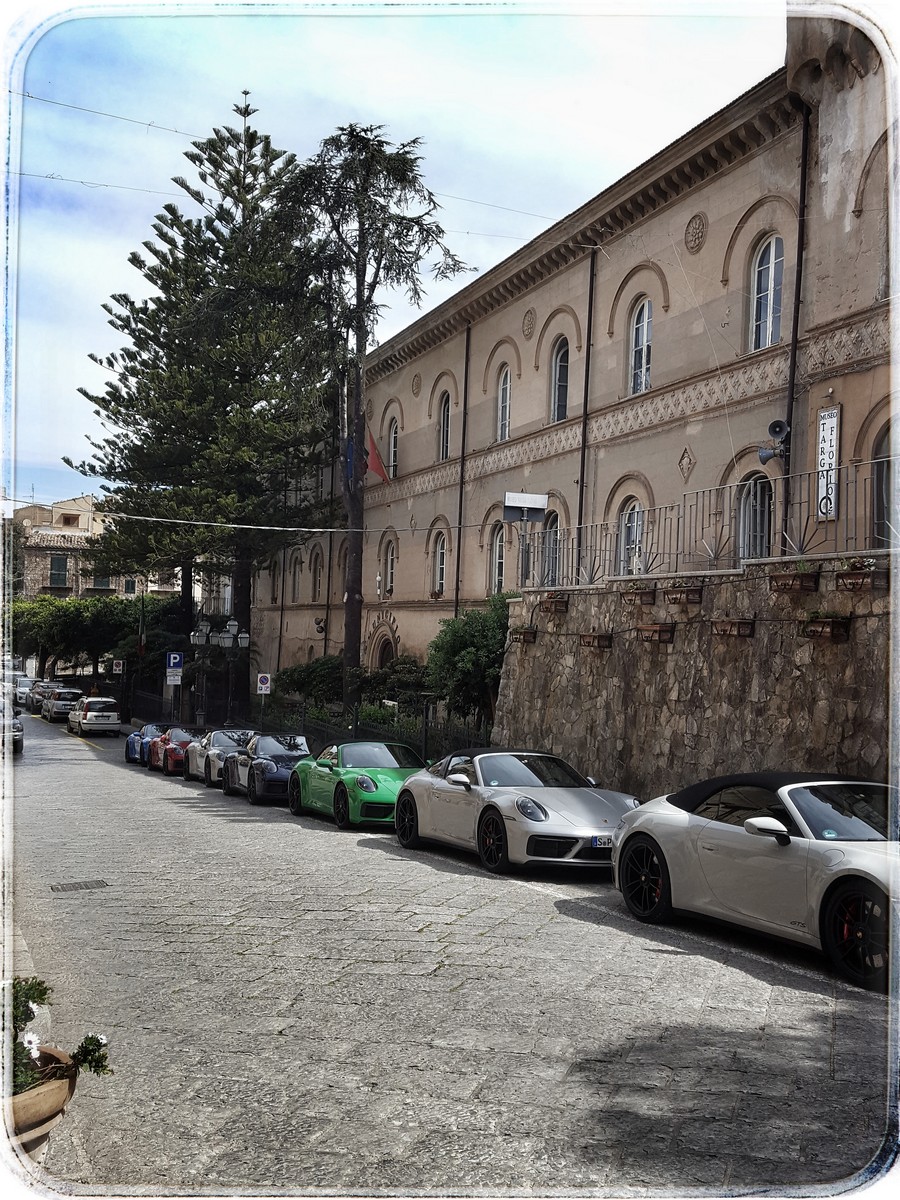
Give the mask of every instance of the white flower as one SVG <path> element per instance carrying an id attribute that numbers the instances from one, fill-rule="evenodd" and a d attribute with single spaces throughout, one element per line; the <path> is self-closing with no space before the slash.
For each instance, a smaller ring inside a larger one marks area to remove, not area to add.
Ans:
<path id="1" fill-rule="evenodd" d="M 29 1007 L 33 1016 L 37 1015 L 39 1011 L 39 1007 L 33 1001 L 29 1001 Z"/>
<path id="2" fill-rule="evenodd" d="M 37 1034 L 33 1032 L 25 1032 L 22 1037 L 22 1042 L 33 1059 L 39 1058 L 39 1038 Z"/>

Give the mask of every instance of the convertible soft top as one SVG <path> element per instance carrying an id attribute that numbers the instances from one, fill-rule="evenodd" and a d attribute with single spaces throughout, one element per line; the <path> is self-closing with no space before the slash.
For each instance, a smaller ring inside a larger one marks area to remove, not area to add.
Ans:
<path id="1" fill-rule="evenodd" d="M 854 777 L 837 775 L 828 771 L 806 772 L 772 771 L 732 774 L 712 778 L 692 784 L 668 796 L 668 803 L 692 813 L 713 794 L 729 787 L 752 786 L 766 788 L 774 791 L 782 787 L 816 781 L 868 783 L 877 783 L 881 781 L 864 780 Z"/>

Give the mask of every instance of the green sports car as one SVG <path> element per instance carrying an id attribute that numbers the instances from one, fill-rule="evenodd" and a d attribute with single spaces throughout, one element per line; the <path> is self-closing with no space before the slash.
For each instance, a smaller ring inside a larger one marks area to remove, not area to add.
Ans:
<path id="1" fill-rule="evenodd" d="M 344 829 L 362 822 L 378 822 L 393 825 L 396 796 L 403 781 L 427 765 L 416 752 L 404 744 L 367 741 L 355 741 L 326 746 L 315 759 L 300 760 L 294 767 L 289 778 L 288 795 L 290 811 L 297 816 L 305 809 L 321 811 L 332 815 L 338 827 Z"/>

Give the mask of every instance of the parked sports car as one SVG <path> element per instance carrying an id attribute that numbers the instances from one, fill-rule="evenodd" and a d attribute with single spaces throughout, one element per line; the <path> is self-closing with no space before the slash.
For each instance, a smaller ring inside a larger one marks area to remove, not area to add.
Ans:
<path id="1" fill-rule="evenodd" d="M 707 916 L 819 948 L 843 976 L 860 986 L 879 991 L 887 986 L 891 872 L 897 871 L 898 843 L 887 839 L 891 788 L 882 783 L 820 774 L 771 771 L 712 778 L 659 797 L 626 814 L 614 832 L 613 863 L 615 880 L 631 913 L 641 921 L 659 923 L 669 920 L 676 909 Z"/>
<path id="2" fill-rule="evenodd" d="M 355 741 L 327 746 L 316 758 L 302 761 L 294 768 L 289 781 L 289 804 L 292 814 L 299 815 L 304 807 L 323 811 L 333 816 L 338 827 L 344 829 L 364 821 L 393 823 L 397 791 L 408 777 L 425 768 L 425 764 L 416 752 L 404 744 L 367 741 Z"/>
<path id="3" fill-rule="evenodd" d="M 287 794 L 289 777 L 294 766 L 299 760 L 309 756 L 307 740 L 304 735 L 287 733 L 271 734 L 258 733 L 251 738 L 247 746 L 226 755 L 222 769 L 223 794 L 231 795 L 243 790 L 252 805 L 269 798 L 284 798 Z"/>
<path id="4" fill-rule="evenodd" d="M 184 749 L 194 738 L 194 733 L 180 726 L 174 725 L 150 740 L 145 764 L 149 770 L 160 769 L 166 775 L 181 774 Z"/>
<path id="5" fill-rule="evenodd" d="M 161 735 L 171 726 L 167 723 L 149 723 L 128 735 L 125 742 L 125 761 L 129 763 L 136 763 L 146 767 L 147 752 L 152 739 Z"/>
<path id="6" fill-rule="evenodd" d="M 632 795 L 598 787 L 561 758 L 545 753 L 492 747 L 457 751 L 435 765 L 408 778 L 398 796 L 395 817 L 396 834 L 401 845 L 412 849 L 425 837 L 476 851 L 484 867 L 493 872 L 506 871 L 511 864 L 547 862 L 585 867 L 609 863 L 612 831 L 621 816 L 639 803 Z"/>
<path id="7" fill-rule="evenodd" d="M 222 765 L 227 754 L 241 748 L 245 747 L 254 734 L 252 730 L 225 729 L 206 732 L 202 737 L 191 742 L 185 749 L 183 760 L 183 776 L 187 781 L 196 778 L 203 780 L 206 787 L 222 785 Z"/>

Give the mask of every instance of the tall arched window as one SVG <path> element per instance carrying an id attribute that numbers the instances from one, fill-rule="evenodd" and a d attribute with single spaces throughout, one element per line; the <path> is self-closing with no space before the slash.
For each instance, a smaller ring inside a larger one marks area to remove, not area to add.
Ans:
<path id="1" fill-rule="evenodd" d="M 631 328 L 631 394 L 639 394 L 651 388 L 650 375 L 652 331 L 652 305 L 649 298 L 643 298 L 634 311 Z"/>
<path id="2" fill-rule="evenodd" d="M 393 479 L 397 478 L 398 470 L 398 460 L 399 426 L 398 421 L 394 418 L 389 422 L 388 429 L 388 452 L 387 471 L 390 478 Z"/>
<path id="3" fill-rule="evenodd" d="M 382 594 L 386 597 L 392 596 L 394 588 L 396 560 L 396 549 L 393 541 L 389 541 L 385 548 L 383 561 L 382 582 Z"/>
<path id="4" fill-rule="evenodd" d="M 567 417 L 569 345 L 567 339 L 563 337 L 558 340 L 554 349 L 552 360 L 552 378 L 551 421 L 556 422 L 563 420 Z"/>
<path id="5" fill-rule="evenodd" d="M 508 366 L 504 364 L 501 368 L 498 377 L 497 406 L 497 441 L 503 441 L 508 440 L 510 435 L 510 371 Z"/>
<path id="6" fill-rule="evenodd" d="M 773 494 L 771 483 L 765 475 L 757 474 L 744 481 L 739 491 L 737 522 L 738 555 L 740 560 L 766 558 L 770 556 Z"/>
<path id="7" fill-rule="evenodd" d="M 873 449 L 873 500 L 872 507 L 873 529 L 873 549 L 893 548 L 900 545 L 900 540 L 896 515 L 896 508 L 893 501 L 893 474 L 891 458 L 890 431 L 887 427 L 878 438 Z"/>
<path id="8" fill-rule="evenodd" d="M 435 597 L 444 595 L 446 574 L 447 543 L 445 534 L 440 532 L 435 535 L 432 568 L 432 593 Z"/>
<path id="9" fill-rule="evenodd" d="M 278 601 L 278 589 L 279 575 L 280 571 L 278 561 L 273 559 L 269 565 L 270 587 L 270 602 L 272 606 L 277 605 Z"/>
<path id="10" fill-rule="evenodd" d="M 450 456 L 450 426 L 451 404 L 449 392 L 444 392 L 441 396 L 439 410 L 439 436 L 438 453 L 439 461 L 446 461 Z"/>
<path id="11" fill-rule="evenodd" d="M 313 551 L 310 562 L 311 584 L 311 599 L 313 603 L 317 603 L 321 600 L 322 594 L 323 562 L 321 553 L 317 549 Z"/>
<path id="12" fill-rule="evenodd" d="M 639 501 L 632 497 L 625 501 L 619 513 L 617 535 L 617 575 L 628 575 L 642 573 L 643 561 L 642 552 L 643 548 L 642 544 L 644 523 L 644 511 Z"/>
<path id="13" fill-rule="evenodd" d="M 784 261 L 783 240 L 778 235 L 772 235 L 763 242 L 754 259 L 752 278 L 753 309 L 751 335 L 751 349 L 757 350 L 772 346 L 780 341 L 780 332 Z"/>
<path id="14" fill-rule="evenodd" d="M 559 517 L 556 512 L 549 512 L 546 518 L 543 531 L 542 582 L 546 587 L 555 587 L 559 581 L 560 540 Z"/>
<path id="15" fill-rule="evenodd" d="M 503 525 L 499 523 L 494 526 L 491 537 L 490 550 L 490 591 L 494 594 L 502 593 L 504 588 L 505 540 L 505 533 Z"/>
<path id="16" fill-rule="evenodd" d="M 299 602 L 300 596 L 300 583 L 301 561 L 299 554 L 294 556 L 292 561 L 291 576 L 291 600 L 293 604 Z"/>

